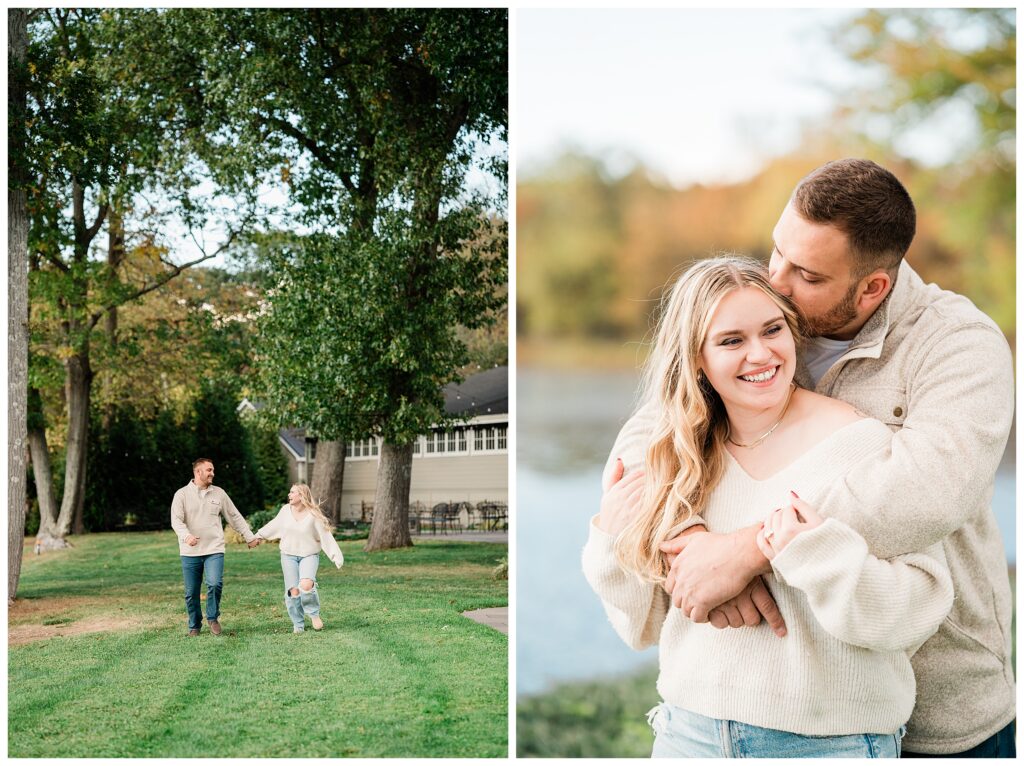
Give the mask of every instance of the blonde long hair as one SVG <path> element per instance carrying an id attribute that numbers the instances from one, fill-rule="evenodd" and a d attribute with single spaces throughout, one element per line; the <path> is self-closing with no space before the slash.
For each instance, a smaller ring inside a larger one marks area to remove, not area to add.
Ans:
<path id="1" fill-rule="evenodd" d="M 298 491 L 301 507 L 309 511 L 314 518 L 319 521 L 327 532 L 332 532 L 334 527 L 330 520 L 326 516 L 321 509 L 322 501 L 315 501 L 312 496 L 310 486 L 301 483 L 291 486 Z"/>
<path id="2" fill-rule="evenodd" d="M 779 306 L 797 343 L 802 337 L 800 316 L 794 304 L 771 287 L 764 266 L 752 259 L 730 255 L 703 260 L 691 266 L 664 296 L 653 347 L 644 368 L 641 407 L 654 405 L 656 420 L 645 455 L 646 476 L 640 512 L 619 535 L 614 546 L 621 566 L 650 582 L 663 582 L 669 569 L 658 544 L 678 535 L 687 519 L 703 512 L 723 473 L 725 461 L 724 446 L 728 424 L 722 400 L 699 369 L 702 348 L 713 315 L 723 297 L 734 290 L 752 286 L 762 291 Z"/>

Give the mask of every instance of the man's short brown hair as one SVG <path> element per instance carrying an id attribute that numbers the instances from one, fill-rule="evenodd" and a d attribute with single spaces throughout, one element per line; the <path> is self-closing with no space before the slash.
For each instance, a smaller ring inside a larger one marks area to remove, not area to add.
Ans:
<path id="1" fill-rule="evenodd" d="M 198 465 L 204 463 L 208 463 L 213 464 L 213 461 L 209 458 L 204 457 L 200 457 L 193 461 L 192 466 L 194 472 Z"/>
<path id="2" fill-rule="evenodd" d="M 855 274 L 865 275 L 877 269 L 883 269 L 894 275 L 913 239 L 916 227 L 916 211 L 909 193 L 893 174 L 870 160 L 860 159 L 843 159 L 830 162 L 814 170 L 799 183 L 794 192 L 791 201 L 797 213 L 806 220 L 815 223 L 833 225 L 848 237 Z"/>

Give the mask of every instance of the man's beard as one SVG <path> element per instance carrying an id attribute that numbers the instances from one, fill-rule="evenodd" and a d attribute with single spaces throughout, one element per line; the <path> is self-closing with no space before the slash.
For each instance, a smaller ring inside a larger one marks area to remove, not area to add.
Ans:
<path id="1" fill-rule="evenodd" d="M 809 337 L 829 336 L 836 333 L 856 318 L 856 295 L 859 281 L 855 281 L 850 286 L 846 294 L 836 304 L 819 316 L 812 318 L 805 315 L 806 331 Z"/>

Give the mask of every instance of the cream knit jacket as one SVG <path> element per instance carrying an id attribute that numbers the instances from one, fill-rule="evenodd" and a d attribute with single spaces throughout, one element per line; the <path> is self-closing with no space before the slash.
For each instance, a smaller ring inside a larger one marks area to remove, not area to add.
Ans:
<path id="1" fill-rule="evenodd" d="M 844 523 L 829 518 L 821 526 L 797 535 L 773 561 L 774 574 L 765 578 L 787 624 L 787 636 L 779 639 L 764 622 L 755 628 L 718 630 L 709 624 L 693 624 L 670 604 L 662 588 L 623 571 L 615 560 L 612 537 L 592 524 L 583 556 L 584 574 L 602 600 L 615 631 L 635 649 L 658 642 L 660 663 L 658 691 L 667 702 L 702 715 L 815 736 L 896 732 L 910 717 L 916 692 L 909 654 L 935 632 L 952 605 L 952 585 L 940 545 L 884 562 L 869 554 L 864 540 Z M 892 433 L 879 421 L 864 419 L 841 428 L 767 480 L 753 480 L 730 455 L 723 477 L 703 515 L 711 531 L 727 532 L 762 521 L 766 513 L 782 504 L 791 489 L 813 505 L 848 469 L 888 447 Z"/>
<path id="2" fill-rule="evenodd" d="M 306 512 L 300 520 L 295 519 L 289 504 L 284 504 L 276 517 L 257 531 L 256 536 L 266 539 L 280 539 L 280 552 L 287 554 L 305 556 L 316 554 L 322 550 L 335 565 L 340 568 L 344 560 L 340 547 L 332 535 L 321 527 L 310 513 Z"/>
<path id="3" fill-rule="evenodd" d="M 857 334 L 848 352 L 817 382 L 816 392 L 844 400 L 893 429 L 892 447 L 848 471 L 821 499 L 818 512 L 846 523 L 862 535 L 874 555 L 885 558 L 922 549 L 941 541 L 957 595 L 951 612 L 937 632 L 913 657 L 918 700 L 902 747 L 919 753 L 944 754 L 967 750 L 1003 728 L 1015 717 L 1015 687 L 1011 659 L 1012 602 L 1002 537 L 991 508 L 995 474 L 1006 444 L 1014 407 L 1013 366 L 1009 347 L 999 328 L 964 297 L 926 283 L 904 261 L 891 294 Z M 609 457 L 606 473 L 620 456 L 627 467 L 641 463 L 654 418 L 649 407 L 642 407 L 624 426 Z M 797 376 L 801 385 L 810 386 L 810 380 Z"/>

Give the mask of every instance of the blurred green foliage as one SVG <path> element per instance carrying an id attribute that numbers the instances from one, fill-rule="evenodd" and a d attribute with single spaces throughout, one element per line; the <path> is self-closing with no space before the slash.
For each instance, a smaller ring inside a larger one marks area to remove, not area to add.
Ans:
<path id="1" fill-rule="evenodd" d="M 919 212 L 917 236 L 906 258 L 925 280 L 968 296 L 1000 325 L 1013 344 L 1015 317 L 1015 13 L 1008 9 L 871 10 L 853 17 L 836 30 L 824 30 L 855 65 L 864 67 L 863 87 L 841 95 L 835 111 L 824 124 L 807 126 L 800 148 L 788 156 L 773 158 L 749 181 L 726 185 L 671 188 L 640 166 L 624 177 L 613 177 L 598 158 L 568 153 L 535 175 L 520 180 L 517 192 L 517 328 L 519 338 L 533 344 L 643 338 L 663 285 L 692 260 L 731 251 L 767 258 L 772 230 L 796 183 L 816 166 L 842 156 L 866 156 L 893 171 L 909 189 Z M 950 135 L 947 155 L 938 166 L 912 159 L 915 137 L 944 123 L 955 112 L 961 128 Z"/>
<path id="2" fill-rule="evenodd" d="M 954 122 L 961 128 L 943 133 L 946 153 L 941 168 L 911 168 L 905 181 L 924 220 L 912 255 L 921 258 L 921 272 L 930 272 L 936 283 L 967 295 L 1011 336 L 1015 322 L 1016 62 L 1016 10 L 1009 8 L 867 10 L 834 32 L 834 42 L 868 77 L 874 73 L 881 85 L 852 91 L 842 102 L 840 128 L 868 135 L 886 154 L 913 154 L 914 144 Z"/>
<path id="3" fill-rule="evenodd" d="M 657 671 L 653 666 L 631 676 L 581 683 L 565 683 L 544 694 L 521 699 L 517 707 L 517 756 L 522 757 L 560 757 L 571 758 L 594 757 L 650 757 L 654 737 L 646 720 L 646 712 L 661 701 L 655 687 Z"/>

